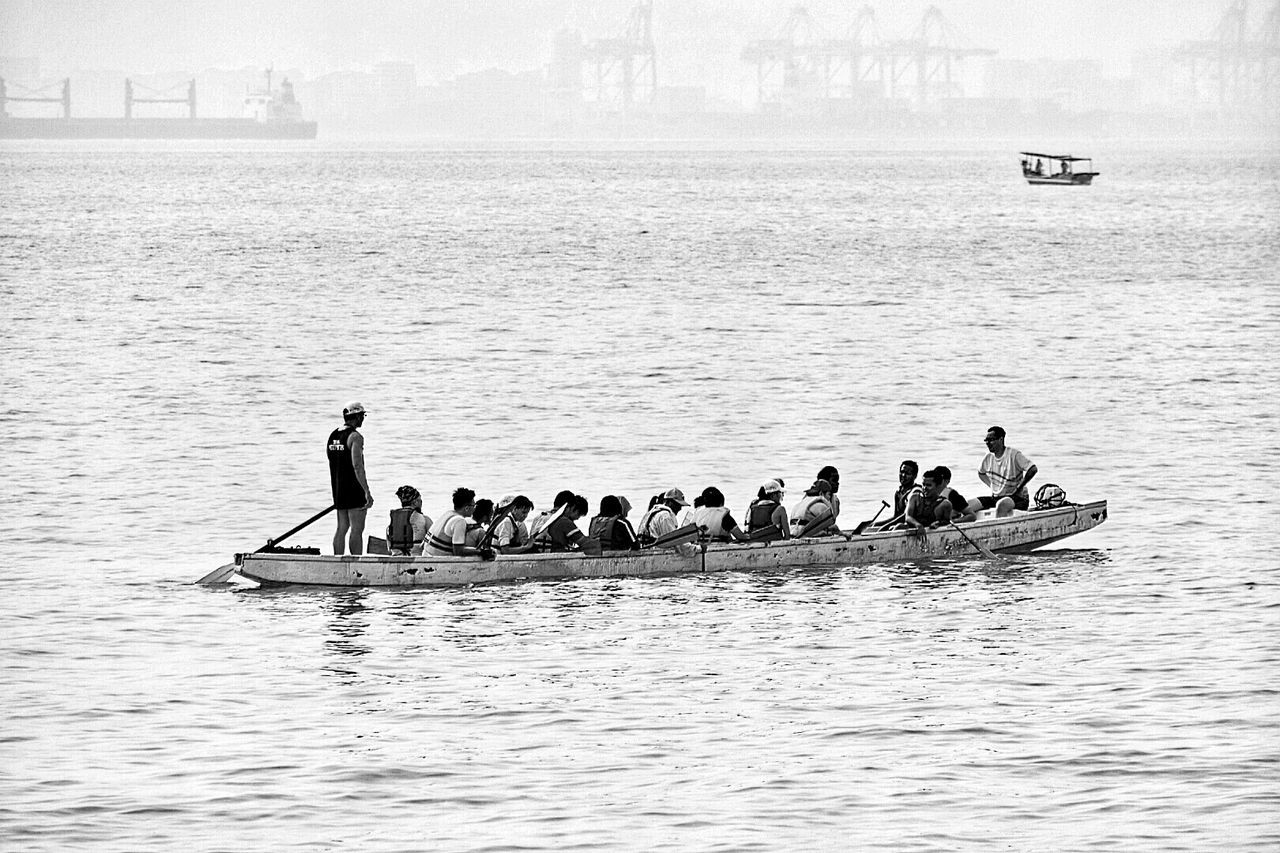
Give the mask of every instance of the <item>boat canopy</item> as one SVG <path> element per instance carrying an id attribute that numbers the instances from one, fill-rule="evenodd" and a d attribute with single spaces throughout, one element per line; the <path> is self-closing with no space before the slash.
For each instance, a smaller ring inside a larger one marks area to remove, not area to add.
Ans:
<path id="1" fill-rule="evenodd" d="M 1046 159 L 1068 162 L 1078 162 L 1091 160 L 1091 158 L 1082 157 L 1078 157 L 1071 155 L 1054 155 L 1025 151 L 1019 153 L 1024 156 L 1035 157 Z"/>

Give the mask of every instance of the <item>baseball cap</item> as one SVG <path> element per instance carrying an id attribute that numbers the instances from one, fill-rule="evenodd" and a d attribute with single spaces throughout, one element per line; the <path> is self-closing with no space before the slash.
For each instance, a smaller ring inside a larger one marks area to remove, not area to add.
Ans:
<path id="1" fill-rule="evenodd" d="M 367 414 L 367 411 L 361 402 L 351 402 L 344 407 L 343 412 L 344 417 L 354 414 Z"/>
<path id="2" fill-rule="evenodd" d="M 783 493 L 785 488 L 775 479 L 771 479 L 764 482 L 760 488 L 762 492 L 766 494 L 777 493 Z"/>
<path id="3" fill-rule="evenodd" d="M 809 496 L 815 496 L 824 493 L 828 493 L 832 490 L 830 482 L 824 479 L 817 479 L 811 487 L 804 493 Z"/>
<path id="4" fill-rule="evenodd" d="M 684 507 L 689 505 L 682 490 L 678 488 L 671 488 L 664 495 L 664 500 L 673 500 Z"/>

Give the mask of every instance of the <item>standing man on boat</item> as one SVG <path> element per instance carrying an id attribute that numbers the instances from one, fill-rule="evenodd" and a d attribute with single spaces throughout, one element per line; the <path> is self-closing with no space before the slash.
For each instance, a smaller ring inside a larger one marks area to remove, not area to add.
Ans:
<path id="1" fill-rule="evenodd" d="M 1029 497 L 1027 485 L 1037 473 L 1037 466 L 1021 452 L 1005 445 L 1006 430 L 999 426 L 992 426 L 988 430 L 984 439 L 988 450 L 980 465 L 979 478 L 992 489 L 991 496 L 981 496 L 970 501 L 969 508 L 975 512 L 995 507 L 998 517 L 1011 515 L 1014 509 L 1027 510 L 1029 506 Z"/>
<path id="2" fill-rule="evenodd" d="M 352 402 L 343 409 L 344 425 L 331 433 L 327 445 L 333 503 L 337 513 L 337 528 L 333 542 L 334 555 L 342 556 L 348 539 L 350 553 L 357 556 L 363 554 L 363 537 L 367 511 L 374 502 L 367 483 L 364 464 L 363 437 L 358 431 L 366 416 L 365 406 L 358 402 Z"/>

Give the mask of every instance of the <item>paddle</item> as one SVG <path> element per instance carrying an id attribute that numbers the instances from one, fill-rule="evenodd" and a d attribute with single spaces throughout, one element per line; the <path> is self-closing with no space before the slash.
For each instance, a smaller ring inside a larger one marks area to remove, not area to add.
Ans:
<path id="1" fill-rule="evenodd" d="M 797 534 L 795 538 L 801 538 L 812 537 L 818 535 L 835 524 L 835 518 L 831 511 L 827 510 L 809 521 Z"/>
<path id="2" fill-rule="evenodd" d="M 882 500 L 881 506 L 873 517 L 872 519 L 860 522 L 854 529 L 853 534 L 856 535 L 863 533 L 865 529 L 873 524 L 884 509 L 890 507 L 887 502 Z"/>
<path id="3" fill-rule="evenodd" d="M 274 539 L 269 539 L 266 545 L 252 553 L 261 553 L 266 552 L 285 539 L 313 523 L 334 510 L 336 506 L 332 505 Z M 224 582 L 234 574 L 237 565 L 235 562 L 222 566 L 194 582 L 198 585 L 211 585 Z"/>
<path id="4" fill-rule="evenodd" d="M 674 547 L 678 545 L 693 541 L 699 538 L 701 530 L 696 524 L 691 523 L 680 527 L 676 528 L 656 538 L 647 548 L 659 548 Z"/>
<path id="5" fill-rule="evenodd" d="M 986 559 L 1001 561 L 1007 559 L 1002 556 L 979 544 L 972 539 L 952 521 L 948 520 L 948 524 L 953 528 Z"/>

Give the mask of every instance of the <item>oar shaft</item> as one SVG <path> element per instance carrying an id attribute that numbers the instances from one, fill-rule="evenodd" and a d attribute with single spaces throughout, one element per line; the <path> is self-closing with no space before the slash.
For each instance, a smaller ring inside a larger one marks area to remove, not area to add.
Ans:
<path id="1" fill-rule="evenodd" d="M 255 553 L 262 553 L 268 550 L 295 533 L 301 530 L 323 517 L 336 508 L 333 504 L 275 539 L 269 539 L 266 545 L 258 549 Z"/>

